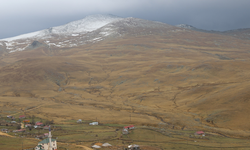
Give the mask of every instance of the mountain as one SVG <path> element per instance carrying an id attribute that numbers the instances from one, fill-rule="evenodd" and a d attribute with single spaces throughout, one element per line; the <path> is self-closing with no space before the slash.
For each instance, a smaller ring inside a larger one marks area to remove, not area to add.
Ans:
<path id="1" fill-rule="evenodd" d="M 132 18 L 122 18 L 112 15 L 91 15 L 93 16 L 88 16 L 81 20 L 71 22 L 65 25 L 54 27 L 47 29 L 18 36 L 10 38 L 2 39 L 0 41 L 1 48 L 6 50 L 10 53 L 18 51 L 22 51 L 28 48 L 34 41 L 38 41 L 45 44 L 49 47 L 64 48 L 74 47 L 86 44 L 87 43 L 92 43 L 100 41 L 108 37 L 117 36 L 121 36 L 126 33 L 122 30 L 126 27 L 135 30 L 135 28 L 165 28 L 171 26 L 163 23 L 148 21 L 140 19 Z"/>
<path id="2" fill-rule="evenodd" d="M 225 31 L 221 33 L 224 35 L 226 35 L 233 36 L 233 37 L 245 40 L 250 40 L 250 28 L 246 28 L 244 29 L 240 29 Z"/>
<path id="3" fill-rule="evenodd" d="M 97 15 L 84 18 L 85 21 L 76 21 L 69 24 L 40 31 L 23 36 L 1 40 L 0 63 L 0 107 L 3 115 L 8 115 L 9 111 L 24 112 L 29 115 L 52 119 L 56 122 L 82 118 L 86 120 L 98 120 L 103 123 L 134 124 L 156 126 L 160 124 L 167 128 L 184 129 L 197 129 L 237 136 L 248 136 L 248 132 L 250 123 L 248 117 L 250 100 L 249 90 L 250 85 L 249 78 L 250 63 L 249 40 L 245 40 L 228 35 L 201 32 L 173 26 L 163 23 L 135 18 L 123 18 L 107 15 Z"/>
<path id="4" fill-rule="evenodd" d="M 44 39 L 53 37 L 53 35 L 68 36 L 77 36 L 73 34 L 85 34 L 85 33 L 93 31 L 109 23 L 122 19 L 122 18 L 116 16 L 110 15 L 90 15 L 92 16 L 88 16 L 80 20 L 74 21 L 67 24 L 61 26 L 53 27 L 43 30 L 22 35 L 10 38 L 2 39 L 0 40 L 3 41 L 11 41 L 25 39 Z"/>
<path id="5" fill-rule="evenodd" d="M 85 38 L 84 35 L 95 30 L 104 26 L 112 22 L 120 20 L 122 18 L 112 15 L 91 15 L 93 16 L 88 16 L 83 19 L 76 21 L 71 22 L 67 24 L 60 26 L 54 27 L 39 31 L 21 35 L 19 36 L 3 39 L 0 40 L 1 41 L 0 45 L 6 49 L 11 53 L 12 52 L 25 50 L 33 41 L 41 41 L 49 46 L 60 47 L 72 47 L 83 43 L 71 41 L 69 37 L 75 37 L 74 39 L 78 38 L 78 40 Z M 91 40 L 96 40 L 94 39 L 88 39 Z M 49 40 L 51 40 L 52 38 L 53 42 Z M 68 40 L 63 40 L 66 39 Z"/>
<path id="6" fill-rule="evenodd" d="M 219 31 L 209 30 L 205 30 L 194 27 L 190 25 L 184 24 L 180 24 L 175 26 L 178 27 L 192 30 L 202 32 L 208 33 L 212 33 L 224 35 L 230 36 L 241 39 L 246 40 L 250 40 L 250 28 L 240 29 L 231 30 L 225 31 Z"/>

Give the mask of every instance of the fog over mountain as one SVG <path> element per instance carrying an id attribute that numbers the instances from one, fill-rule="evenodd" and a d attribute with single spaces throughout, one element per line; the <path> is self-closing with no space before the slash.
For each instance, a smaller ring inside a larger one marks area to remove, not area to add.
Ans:
<path id="1" fill-rule="evenodd" d="M 113 14 L 125 18 L 130 17 L 146 19 L 147 20 L 158 21 L 173 25 L 182 24 L 188 24 L 200 29 L 209 30 L 217 30 L 222 31 L 243 28 L 250 28 L 249 11 L 250 1 L 246 0 L 234 1 L 236 0 L 217 0 L 207 1 L 191 0 L 187 1 L 165 0 L 129 0 L 125 1 L 95 0 L 91 1 L 67 0 L 60 1 L 56 0 L 51 1 L 47 0 L 40 1 L 24 0 L 20 1 L 16 0 L 10 1 L 2 1 L 0 7 L 1 11 L 0 18 L 1 25 L 0 26 L 0 39 L 16 36 L 22 34 L 33 32 L 52 27 L 68 23 L 73 21 L 82 19 L 87 16 L 95 14 Z"/>

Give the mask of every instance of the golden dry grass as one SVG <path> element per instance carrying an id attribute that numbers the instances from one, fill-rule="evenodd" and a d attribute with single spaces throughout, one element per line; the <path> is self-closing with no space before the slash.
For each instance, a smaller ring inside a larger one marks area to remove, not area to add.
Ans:
<path id="1" fill-rule="evenodd" d="M 1 114 L 8 115 L 10 110 L 44 118 L 49 118 L 59 123 L 65 120 L 72 119 L 97 120 L 104 123 L 118 123 L 123 124 L 130 123 L 144 125 L 156 125 L 160 123 L 166 123 L 177 129 L 186 128 L 191 129 L 198 128 L 208 130 L 214 130 L 232 135 L 249 136 L 243 130 L 249 130 L 250 122 L 248 118 L 249 110 L 248 106 L 250 96 L 248 91 L 249 85 L 250 64 L 249 41 L 226 36 L 190 31 L 174 31 L 168 35 L 148 35 L 135 37 L 129 36 L 116 39 L 110 39 L 105 41 L 76 48 L 50 51 L 44 48 L 27 51 L 11 53 L 1 57 L 0 78 L 0 104 Z"/>

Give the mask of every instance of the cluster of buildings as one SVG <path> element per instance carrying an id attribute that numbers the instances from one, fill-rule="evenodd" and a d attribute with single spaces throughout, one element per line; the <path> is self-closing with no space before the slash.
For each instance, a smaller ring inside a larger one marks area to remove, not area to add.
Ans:
<path id="1" fill-rule="evenodd" d="M 10 115 L 7 115 L 7 118 L 14 120 L 15 120 L 15 117 Z M 19 119 L 23 119 L 27 117 L 25 115 L 21 115 L 20 114 Z"/>
<path id="2" fill-rule="evenodd" d="M 198 135 L 205 136 L 205 133 L 202 131 L 198 131 L 194 133 L 194 135 Z"/>
<path id="3" fill-rule="evenodd" d="M 89 125 L 98 125 L 98 122 L 91 122 L 93 123 L 89 123 Z"/>
<path id="4" fill-rule="evenodd" d="M 24 115 L 20 115 L 19 118 L 19 122 L 21 121 L 20 119 L 22 119 L 23 124 L 25 126 L 21 126 L 21 129 L 17 130 L 13 130 L 12 132 L 24 132 L 27 130 L 24 128 L 35 128 L 48 129 L 49 131 L 49 133 L 44 133 L 42 136 L 42 138 L 46 138 L 44 139 L 38 143 L 38 144 L 35 148 L 35 150 L 57 150 L 57 144 L 56 139 L 52 139 L 51 129 L 50 126 L 43 126 L 45 125 L 41 122 L 37 121 L 35 124 L 30 122 L 30 120 L 26 119 L 25 118 L 27 117 Z M 10 123 L 12 123 L 17 124 L 16 119 L 14 116 L 8 115 L 7 118 L 11 119 Z M 7 129 L 1 129 L 1 133 L 2 132 L 8 133 L 10 131 Z"/>
<path id="5" fill-rule="evenodd" d="M 30 122 L 31 121 L 27 119 L 22 121 L 24 123 L 26 128 L 39 128 L 48 129 L 49 131 L 49 133 L 44 133 L 43 137 L 42 135 L 43 140 L 39 142 L 37 146 L 36 145 L 35 150 L 57 150 L 57 143 L 56 139 L 52 139 L 51 129 L 50 126 L 43 126 L 45 125 L 41 122 L 36 122 L 35 124 L 31 124 Z M 134 125 L 130 125 L 128 126 L 124 126 L 122 130 L 122 133 L 125 134 L 129 134 L 130 130 L 136 129 Z M 103 143 L 105 144 L 99 143 L 97 143 L 92 146 L 94 148 L 102 148 L 111 146 L 113 146 L 108 143 Z M 129 145 L 128 148 L 125 149 L 129 150 L 138 150 L 140 149 L 139 145 L 135 145 L 135 144 L 133 145 Z M 21 129 L 13 131 L 14 132 L 25 132 L 25 128 Z M 100 123 L 96 122 L 92 122 L 88 124 L 91 125 L 97 125 Z M 19 118 L 21 119 L 25 119 L 25 115 L 20 115 Z M 199 135 L 201 134 L 204 134 L 204 132 L 200 131 L 198 132 L 195 133 Z M 9 118 L 13 120 L 16 119 L 12 116 L 6 116 Z M 82 120 L 80 119 L 76 121 L 78 122 L 76 123 L 82 123 Z M 4 130 L 3 128 L 2 132 L 8 132 L 8 130 Z"/>

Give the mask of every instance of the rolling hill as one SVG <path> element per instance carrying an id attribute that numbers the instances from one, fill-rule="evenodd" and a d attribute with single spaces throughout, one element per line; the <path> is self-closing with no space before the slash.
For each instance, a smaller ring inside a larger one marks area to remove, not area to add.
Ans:
<path id="1" fill-rule="evenodd" d="M 121 18 L 113 16 L 91 16 L 85 25 L 86 19 L 75 26 L 69 24 L 56 28 L 58 32 L 52 32 L 44 35 L 45 30 L 36 32 L 37 36 L 33 34 L 0 40 L 0 88 L 0 104 L 1 114 L 7 115 L 9 111 L 20 112 L 45 118 L 51 118 L 59 122 L 66 119 L 76 119 L 97 120 L 104 123 L 128 123 L 157 126 L 159 123 L 175 129 L 197 129 L 214 130 L 234 135 L 243 133 L 249 130 L 250 121 L 248 120 L 249 108 L 248 109 L 250 95 L 248 91 L 249 87 L 250 61 L 249 40 L 237 38 L 230 35 L 223 34 L 206 33 L 173 26 L 167 24 L 135 18 Z M 102 17 L 102 24 L 95 25 L 96 21 Z M 91 30 L 85 30 L 91 25 Z"/>

